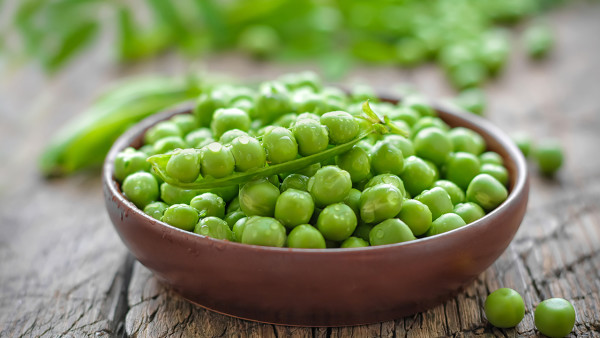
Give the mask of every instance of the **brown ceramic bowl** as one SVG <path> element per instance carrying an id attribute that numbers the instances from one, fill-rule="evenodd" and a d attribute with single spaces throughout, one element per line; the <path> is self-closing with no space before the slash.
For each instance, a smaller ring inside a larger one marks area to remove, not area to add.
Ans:
<path id="1" fill-rule="evenodd" d="M 506 135 L 487 121 L 474 115 L 438 109 L 440 117 L 453 127 L 462 126 L 475 130 L 485 138 L 489 149 L 497 152 L 503 157 L 510 176 L 510 194 L 505 202 L 483 218 L 458 229 L 432 237 L 398 244 L 352 249 L 296 249 L 253 246 L 209 238 L 181 230 L 151 218 L 138 209 L 122 195 L 119 185 L 113 178 L 113 163 L 118 152 L 129 146 L 141 147 L 144 132 L 151 126 L 174 115 L 191 111 L 188 106 L 152 116 L 130 129 L 115 142 L 105 162 L 103 170 L 103 183 L 106 206 L 112 221 L 123 242 L 140 262 L 152 271 L 157 278 L 191 301 L 213 311 L 249 320 L 272 323 L 305 326 L 344 326 L 386 321 L 419 312 L 441 303 L 469 284 L 496 260 L 509 244 L 524 217 L 528 196 L 528 179 L 525 161 L 518 149 Z"/>

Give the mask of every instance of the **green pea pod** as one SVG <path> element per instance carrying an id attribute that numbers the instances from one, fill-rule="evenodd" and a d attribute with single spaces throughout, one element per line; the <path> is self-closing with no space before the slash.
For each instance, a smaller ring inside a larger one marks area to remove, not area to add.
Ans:
<path id="1" fill-rule="evenodd" d="M 171 177 L 166 172 L 166 167 L 170 158 L 180 150 L 176 150 L 168 153 L 151 156 L 146 160 L 151 163 L 154 170 L 157 175 L 166 182 L 172 185 L 187 189 L 208 189 L 241 184 L 257 178 L 270 176 L 288 172 L 292 172 L 298 169 L 307 167 L 315 163 L 319 163 L 344 153 L 348 151 L 361 140 L 373 133 L 385 134 L 391 132 L 398 132 L 397 128 L 392 124 L 387 121 L 382 121 L 372 110 L 366 100 L 363 106 L 363 110 L 366 115 L 357 117 L 362 118 L 372 123 L 370 127 L 363 131 L 354 140 L 336 146 L 319 153 L 278 164 L 243 172 L 235 173 L 226 177 L 217 179 L 210 177 L 203 178 L 191 183 L 185 183 Z M 200 149 L 196 149 L 199 155 Z"/>
<path id="2" fill-rule="evenodd" d="M 94 38 L 99 27 L 98 23 L 94 21 L 85 21 L 70 28 L 55 53 L 49 55 L 43 59 L 43 64 L 46 69 L 53 72 L 59 68 Z"/>
<path id="3" fill-rule="evenodd" d="M 150 115 L 165 108 L 197 96 L 199 92 L 198 84 L 181 79 L 158 77 L 154 78 L 140 78 L 126 83 L 101 97 L 98 101 L 85 112 L 63 128 L 51 139 L 48 146 L 41 155 L 39 165 L 43 174 L 47 176 L 61 176 L 101 164 L 105 156 L 116 138 L 130 126 Z"/>

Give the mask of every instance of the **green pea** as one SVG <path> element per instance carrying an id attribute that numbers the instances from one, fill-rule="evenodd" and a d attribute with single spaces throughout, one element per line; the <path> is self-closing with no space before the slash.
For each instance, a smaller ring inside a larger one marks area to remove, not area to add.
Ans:
<path id="1" fill-rule="evenodd" d="M 508 58 L 510 51 L 509 33 L 503 29 L 496 29 L 485 33 L 481 42 L 480 57 L 492 74 L 494 75 L 500 71 L 504 66 Z"/>
<path id="2" fill-rule="evenodd" d="M 347 196 L 344 200 L 344 204 L 348 205 L 355 213 L 359 218 L 360 216 L 360 203 L 361 191 L 353 188 L 354 189 L 351 189 Z"/>
<path id="3" fill-rule="evenodd" d="M 359 147 L 355 146 L 352 149 L 343 154 L 338 156 L 336 160 L 336 164 L 342 169 L 346 171 L 350 174 L 352 182 L 358 182 L 364 179 L 369 175 L 371 168 L 371 162 L 369 158 L 369 154 L 363 149 Z"/>
<path id="4" fill-rule="evenodd" d="M 205 145 L 214 142 L 213 136 L 211 131 L 207 128 L 200 128 L 195 130 L 194 130 L 187 134 L 185 138 L 185 141 L 188 146 L 194 148 L 200 148 Z"/>
<path id="5" fill-rule="evenodd" d="M 369 234 L 371 230 L 374 226 L 369 224 L 362 222 L 364 221 L 359 220 L 359 222 L 353 234 L 353 237 L 357 237 L 362 239 L 367 242 L 369 241 Z"/>
<path id="6" fill-rule="evenodd" d="M 481 165 L 479 159 L 473 154 L 465 152 L 458 152 L 451 155 L 445 167 L 445 175 L 446 179 L 451 181 L 464 190 L 466 190 L 473 178 L 479 174 Z"/>
<path id="7" fill-rule="evenodd" d="M 154 202 L 150 203 L 145 206 L 143 212 L 155 219 L 160 220 L 168 206 L 166 203 L 158 201 L 159 202 Z"/>
<path id="8" fill-rule="evenodd" d="M 312 197 L 308 192 L 294 189 L 288 189 L 280 194 L 276 202 L 274 214 L 276 219 L 280 221 L 284 226 L 290 229 L 301 224 L 304 224 L 309 222 L 314 211 L 314 203 Z"/>
<path id="9" fill-rule="evenodd" d="M 199 212 L 202 217 L 215 216 L 213 217 L 223 218 L 225 214 L 225 203 L 222 198 L 217 195 L 213 193 L 204 193 L 195 197 L 190 201 L 190 205 L 195 208 Z"/>
<path id="10" fill-rule="evenodd" d="M 284 226 L 280 222 L 273 218 L 269 217 L 251 217 L 246 223 L 242 235 L 241 243 L 264 246 L 283 247 L 286 241 L 286 231 Z"/>
<path id="11" fill-rule="evenodd" d="M 257 59 L 263 59 L 267 58 L 274 53 L 278 49 L 281 42 L 278 31 L 273 27 L 261 24 L 247 25 L 239 34 L 238 44 L 240 49 L 251 55 L 253 57 Z"/>
<path id="12" fill-rule="evenodd" d="M 271 164 L 277 164 L 289 161 L 295 159 L 298 154 L 298 145 L 292 132 L 286 128 L 280 127 L 275 127 L 265 132 L 262 142 L 265 149 L 267 158 Z"/>
<path id="13" fill-rule="evenodd" d="M 403 196 L 406 196 L 406 192 L 403 180 L 396 175 L 392 174 L 381 174 L 371 178 L 366 184 L 363 188 L 369 188 L 379 184 L 390 184 L 396 187 L 402 192 Z"/>
<path id="14" fill-rule="evenodd" d="M 541 58 L 547 55 L 552 48 L 554 43 L 554 39 L 550 30 L 546 25 L 541 24 L 537 24 L 530 27 L 524 32 L 523 39 L 524 44 L 527 51 L 529 55 L 533 58 Z"/>
<path id="15" fill-rule="evenodd" d="M 239 189 L 238 185 L 228 185 L 230 186 L 226 186 L 210 189 L 210 191 L 214 193 L 223 199 L 226 203 L 229 202 L 238 196 L 239 190 Z"/>
<path id="16" fill-rule="evenodd" d="M 182 188 L 166 183 L 162 183 L 160 187 L 160 198 L 165 202 L 170 205 L 175 204 L 189 204 L 192 199 L 197 195 L 201 193 L 201 190 L 191 189 L 186 189 Z"/>
<path id="17" fill-rule="evenodd" d="M 135 172 L 142 171 L 149 171 L 150 167 L 150 163 L 146 161 L 147 156 L 144 152 L 137 151 L 133 148 L 129 147 L 119 153 L 116 157 L 114 163 L 114 176 L 117 181 L 121 182 L 129 175 Z"/>
<path id="18" fill-rule="evenodd" d="M 169 120 L 172 122 L 176 125 L 184 136 L 186 135 L 193 130 L 199 127 L 195 118 L 192 114 L 181 114 L 173 117 Z"/>
<path id="19" fill-rule="evenodd" d="M 387 142 L 399 149 L 401 151 L 404 158 L 415 155 L 415 152 L 413 144 L 411 140 L 402 136 L 393 134 L 386 134 L 383 139 Z"/>
<path id="20" fill-rule="evenodd" d="M 244 217 L 235 222 L 233 226 L 232 230 L 234 241 L 242 243 L 241 242 L 242 238 L 244 230 L 245 230 L 245 226 L 247 222 L 248 221 L 249 217 Z M 260 217 L 258 216 L 253 216 L 249 218 L 254 217 Z"/>
<path id="21" fill-rule="evenodd" d="M 194 182 L 198 177 L 200 173 L 200 159 L 195 149 L 182 149 L 170 157 L 166 166 L 166 171 L 169 176 L 185 183 Z"/>
<path id="22" fill-rule="evenodd" d="M 295 113 L 289 113 L 283 115 L 276 119 L 273 123 L 274 126 L 278 126 L 286 128 L 289 128 L 296 122 L 297 118 L 297 114 Z"/>
<path id="23" fill-rule="evenodd" d="M 398 219 L 392 218 L 393 219 L 388 219 L 378 224 L 371 229 L 369 236 L 369 243 L 374 246 L 404 242 L 414 240 L 416 239 L 411 230 L 405 223 Z"/>
<path id="24" fill-rule="evenodd" d="M 512 135 L 512 139 L 525 157 L 528 157 L 532 149 L 532 143 L 533 143 L 531 138 L 528 134 L 520 132 Z"/>
<path id="25" fill-rule="evenodd" d="M 202 219 L 197 223 L 194 229 L 195 233 L 213 238 L 231 241 L 233 240 L 233 234 L 227 222 L 217 217 L 210 216 Z"/>
<path id="26" fill-rule="evenodd" d="M 289 174 L 283 181 L 280 186 L 280 190 L 282 193 L 290 189 L 294 189 L 304 191 L 308 191 L 308 185 L 309 177 L 303 175 L 297 174 Z"/>
<path id="27" fill-rule="evenodd" d="M 448 74 L 451 81 L 457 88 L 462 89 L 480 86 L 486 79 L 488 75 L 487 69 L 481 62 L 475 61 L 467 61 L 459 64 L 451 69 Z"/>
<path id="28" fill-rule="evenodd" d="M 362 192 L 360 202 L 360 213 L 361 219 L 367 223 L 377 223 L 389 218 L 396 216 L 402 208 L 403 196 L 402 192 L 394 186 L 389 184 L 380 184 L 366 189 Z"/>
<path id="29" fill-rule="evenodd" d="M 410 107 L 406 106 L 402 104 L 398 108 L 390 117 L 393 120 L 401 120 L 407 123 L 411 127 L 415 125 L 420 118 L 420 114 L 414 109 Z"/>
<path id="30" fill-rule="evenodd" d="M 535 327 L 543 334 L 549 337 L 563 337 L 569 335 L 572 331 L 575 323 L 576 315 L 573 305 L 567 300 L 560 298 L 552 298 L 542 301 L 536 308 L 534 314 Z"/>
<path id="31" fill-rule="evenodd" d="M 432 223 L 432 214 L 427 205 L 417 200 L 411 199 L 407 199 L 402 204 L 402 208 L 397 217 L 402 221 L 409 227 L 412 232 L 414 236 L 419 236 L 425 234 L 431 225 Z"/>
<path id="32" fill-rule="evenodd" d="M 478 156 L 481 164 L 491 163 L 492 164 L 503 165 L 504 163 L 503 158 L 498 153 L 491 151 L 487 151 L 489 152 L 485 152 Z"/>
<path id="33" fill-rule="evenodd" d="M 486 316 L 489 322 L 493 325 L 500 328 L 507 328 L 514 327 L 520 323 L 524 317 L 525 311 L 524 301 L 518 292 L 509 288 L 501 288 L 491 293 L 486 299 L 484 307 Z"/>
<path id="34" fill-rule="evenodd" d="M 466 225 L 465 221 L 458 215 L 453 213 L 447 213 L 442 215 L 438 218 L 433 221 L 431 226 L 427 232 L 426 232 L 425 236 L 431 236 L 454 230 Z"/>
<path id="35" fill-rule="evenodd" d="M 353 102 L 362 102 L 366 100 L 370 100 L 376 103 L 377 99 L 377 96 L 374 90 L 371 86 L 364 84 L 357 84 L 352 87 L 350 97 Z"/>
<path id="36" fill-rule="evenodd" d="M 342 144 L 353 140 L 359 134 L 359 125 L 357 120 L 353 116 L 346 112 L 342 111 L 334 111 L 323 114 L 320 119 L 320 124 L 327 126 L 329 138 L 331 144 Z"/>
<path id="37" fill-rule="evenodd" d="M 440 179 L 440 171 L 437 165 L 435 164 L 431 161 L 425 159 L 422 161 L 426 163 L 434 173 L 433 180 L 436 181 Z"/>
<path id="38" fill-rule="evenodd" d="M 320 122 L 320 116 L 314 113 L 306 112 L 305 112 L 298 115 L 296 120 L 297 122 L 303 120 L 308 119 Z"/>
<path id="39" fill-rule="evenodd" d="M 427 128 L 434 127 L 439 129 L 443 131 L 447 131 L 451 129 L 444 121 L 437 117 L 430 116 L 426 116 L 421 118 L 412 126 L 411 130 L 411 134 L 413 138 L 422 130 Z"/>
<path id="40" fill-rule="evenodd" d="M 198 211 L 194 208 L 186 204 L 174 204 L 167 208 L 160 220 L 175 227 L 188 231 L 192 231 L 196 225 L 199 218 Z"/>
<path id="41" fill-rule="evenodd" d="M 142 209 L 148 204 L 158 199 L 159 191 L 158 184 L 154 176 L 146 172 L 137 172 L 127 176 L 123 182 L 122 189 L 125 196 L 139 208 Z"/>
<path id="42" fill-rule="evenodd" d="M 144 140 L 146 144 L 154 144 L 159 140 L 171 136 L 181 137 L 183 136 L 182 132 L 179 128 L 174 122 L 170 121 L 162 121 L 148 129 L 144 136 Z"/>
<path id="43" fill-rule="evenodd" d="M 444 189 L 449 195 L 451 199 L 453 205 L 455 205 L 464 202 L 465 198 L 465 194 L 463 190 L 454 183 L 454 182 L 446 180 L 437 180 L 431 187 L 439 187 Z"/>
<path id="44" fill-rule="evenodd" d="M 418 112 L 421 117 L 433 117 L 437 116 L 436 111 L 430 106 L 425 98 L 419 95 L 413 95 L 409 95 L 405 97 L 402 103 L 403 105 L 412 109 Z M 441 122 L 445 125 L 444 121 L 438 120 Z"/>
<path id="45" fill-rule="evenodd" d="M 295 138 L 298 144 L 298 150 L 301 156 L 307 156 L 325 151 L 329 143 L 327 128 L 319 123 L 319 122 L 310 118 L 298 119 L 292 129 Z"/>
<path id="46" fill-rule="evenodd" d="M 237 221 L 241 219 L 246 217 L 246 215 L 241 210 L 237 210 L 226 214 L 224 218 L 223 219 L 228 225 L 232 230 L 234 228 L 233 227 Z"/>
<path id="47" fill-rule="evenodd" d="M 260 85 L 258 97 L 256 103 L 256 108 L 257 118 L 261 120 L 265 124 L 269 123 L 284 114 L 292 111 L 290 93 L 282 83 L 275 81 L 270 82 L 265 82 Z"/>
<path id="48" fill-rule="evenodd" d="M 322 233 L 324 238 L 328 240 L 338 241 L 342 241 L 351 236 L 357 225 L 357 219 L 353 210 L 345 204 L 341 203 L 336 203 L 326 206 L 319 215 L 317 221 L 317 229 Z"/>
<path id="49" fill-rule="evenodd" d="M 308 186 L 308 190 L 313 198 L 316 206 L 321 207 L 331 204 L 341 202 L 344 200 L 352 188 L 352 181 L 349 173 L 335 166 L 326 166 L 321 168 L 309 179 Z"/>
<path id="50" fill-rule="evenodd" d="M 302 71 L 302 72 L 286 74 L 280 77 L 279 79 L 288 89 L 293 90 L 304 88 L 310 89 L 315 92 L 319 92 L 322 87 L 322 83 L 319 75 L 312 71 Z"/>
<path id="51" fill-rule="evenodd" d="M 221 108 L 216 110 L 213 116 L 211 123 L 211 128 L 212 132 L 216 138 L 220 138 L 226 131 L 234 129 L 238 129 L 242 131 L 248 131 L 250 127 L 250 119 L 247 113 L 237 108 Z"/>
<path id="52" fill-rule="evenodd" d="M 289 234 L 287 240 L 287 246 L 291 248 L 302 248 L 321 249 L 325 249 L 326 247 L 325 239 L 319 230 L 308 224 L 302 224 L 293 228 Z"/>
<path id="53" fill-rule="evenodd" d="M 465 152 L 470 153 L 476 156 L 480 154 L 484 151 L 486 146 L 485 141 L 479 134 L 472 130 L 466 128 L 460 127 L 456 127 L 449 131 L 448 134 L 453 145 L 453 151 L 458 152 Z"/>
<path id="54" fill-rule="evenodd" d="M 482 165 L 480 169 L 480 173 L 488 174 L 492 176 L 498 180 L 501 183 L 506 186 L 508 183 L 508 173 L 507 169 L 503 166 L 494 164 L 486 163 Z"/>
<path id="55" fill-rule="evenodd" d="M 275 211 L 275 206 L 280 193 L 278 188 L 266 179 L 263 178 L 248 182 L 241 187 L 239 194 L 240 208 L 247 216 L 273 216 Z"/>
<path id="56" fill-rule="evenodd" d="M 435 220 L 442 215 L 447 213 L 452 212 L 453 208 L 452 200 L 447 192 L 443 189 L 439 187 L 435 187 L 433 188 L 422 192 L 417 196 L 414 199 L 428 206 L 428 207 L 432 214 L 432 219 Z"/>
<path id="57" fill-rule="evenodd" d="M 342 248 L 353 248 L 368 247 L 369 243 L 365 240 L 361 238 L 355 237 L 352 236 L 343 241 L 340 246 Z"/>
<path id="58" fill-rule="evenodd" d="M 327 111 L 327 104 L 321 95 L 312 91 L 313 90 L 308 88 L 304 89 L 304 88 L 295 92 L 292 98 L 292 104 L 295 108 L 296 111 L 300 113 L 309 112 L 317 114 L 321 114 Z"/>
<path id="59" fill-rule="evenodd" d="M 461 203 L 455 205 L 453 212 L 461 217 L 465 222 L 467 224 L 471 223 L 485 216 L 485 212 L 478 204 L 471 202 L 467 202 Z"/>
<path id="60" fill-rule="evenodd" d="M 414 156 L 407 157 L 404 162 L 404 169 L 400 176 L 408 193 L 412 196 L 415 196 L 431 186 L 435 180 L 435 171 L 430 168 L 421 158 Z"/>
<path id="61" fill-rule="evenodd" d="M 416 155 L 422 158 L 431 161 L 437 165 L 442 165 L 448 160 L 453 149 L 451 140 L 446 132 L 434 127 L 430 127 L 423 129 L 416 134 L 413 142 Z"/>
<path id="62" fill-rule="evenodd" d="M 212 91 L 212 92 L 200 94 L 197 100 L 194 108 L 193 113 L 201 127 L 208 127 L 212 121 L 213 115 L 216 109 L 221 108 L 225 106 L 228 100 L 225 96 L 225 92 L 216 91 Z"/>
<path id="63" fill-rule="evenodd" d="M 562 149 L 560 143 L 556 140 L 548 139 L 539 141 L 538 144 L 534 150 L 534 155 L 539 169 L 542 174 L 547 175 L 553 175 L 562 166 L 563 160 L 563 154 Z"/>
<path id="64" fill-rule="evenodd" d="M 399 175 L 404 170 L 404 158 L 401 151 L 390 143 L 385 141 L 378 141 L 372 149 L 371 158 L 371 166 L 374 174 L 380 174 L 389 173 Z"/>
<path id="65" fill-rule="evenodd" d="M 297 174 L 303 175 L 309 177 L 315 176 L 313 175 L 322 167 L 321 163 L 315 163 L 313 164 L 303 168 L 296 171 Z"/>
<path id="66" fill-rule="evenodd" d="M 214 142 L 204 147 L 200 150 L 201 168 L 201 172 L 204 177 L 211 176 L 215 178 L 221 178 L 229 175 L 233 173 L 235 165 L 235 159 L 230 149 L 217 142 Z"/>
<path id="67" fill-rule="evenodd" d="M 507 189 L 495 178 L 487 174 L 479 174 L 472 180 L 467 189 L 466 194 L 467 201 L 476 203 L 486 210 L 489 211 L 495 208 L 503 202 L 507 198 L 508 194 Z"/>
<path id="68" fill-rule="evenodd" d="M 177 136 L 169 136 L 160 139 L 153 144 L 153 150 L 154 154 L 161 154 L 177 149 L 181 149 L 186 148 L 186 143 L 181 137 Z"/>
<path id="69" fill-rule="evenodd" d="M 424 43 L 420 39 L 410 37 L 406 37 L 401 39 L 397 42 L 395 46 L 396 58 L 397 62 L 401 65 L 409 67 L 415 66 L 421 63 L 426 59 L 427 55 L 427 48 Z"/>
<path id="70" fill-rule="evenodd" d="M 486 99 L 483 90 L 476 88 L 467 88 L 469 89 L 462 90 L 458 96 L 454 99 L 454 103 L 463 109 L 469 112 L 473 113 L 477 115 L 483 115 L 486 107 Z"/>
<path id="71" fill-rule="evenodd" d="M 235 163 L 235 169 L 241 172 L 264 167 L 266 162 L 266 154 L 264 149 L 261 145 L 259 141 L 252 137 L 248 136 L 240 136 L 232 141 L 230 147 Z"/>
<path id="72" fill-rule="evenodd" d="M 248 135 L 246 132 L 239 129 L 230 129 L 223 133 L 219 139 L 219 143 L 224 144 L 222 145 L 227 145 L 231 144 L 233 140 L 234 140 L 238 137 L 245 136 L 247 137 Z"/>

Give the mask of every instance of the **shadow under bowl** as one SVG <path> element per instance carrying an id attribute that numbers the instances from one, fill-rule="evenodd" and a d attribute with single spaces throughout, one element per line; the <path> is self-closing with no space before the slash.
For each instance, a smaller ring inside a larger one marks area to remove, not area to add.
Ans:
<path id="1" fill-rule="evenodd" d="M 191 104 L 149 117 L 130 129 L 115 142 L 106 159 L 103 169 L 103 185 L 106 207 L 116 230 L 133 255 L 161 281 L 170 286 L 188 300 L 210 310 L 236 317 L 261 322 L 302 326 L 342 326 L 364 324 L 392 320 L 428 309 L 446 300 L 471 283 L 498 258 L 507 247 L 521 224 L 527 205 L 529 187 L 525 159 L 509 137 L 489 122 L 475 115 L 437 108 L 440 118 L 453 127 L 462 126 L 476 131 L 486 140 L 488 149 L 501 154 L 509 174 L 509 197 L 501 205 L 481 219 L 455 230 L 431 237 L 403 243 L 355 249 L 296 249 L 254 246 L 219 240 L 184 231 L 149 217 L 125 198 L 113 177 L 115 157 L 128 146 L 141 147 L 146 129 L 176 114 L 190 113 Z"/>

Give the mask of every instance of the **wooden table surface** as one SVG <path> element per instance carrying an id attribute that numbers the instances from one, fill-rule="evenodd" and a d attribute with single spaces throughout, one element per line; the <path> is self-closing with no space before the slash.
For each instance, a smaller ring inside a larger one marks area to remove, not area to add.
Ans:
<path id="1" fill-rule="evenodd" d="M 517 45 L 513 51 L 509 67 L 501 77 L 485 86 L 489 101 L 487 117 L 507 132 L 526 131 L 536 138 L 553 137 L 560 139 L 565 150 L 566 163 L 554 179 L 540 178 L 533 163 L 530 167 L 532 189 L 527 214 L 517 235 L 505 253 L 467 289 L 446 303 L 422 313 L 388 322 L 344 328 L 298 328 L 255 323 L 216 314 L 189 303 L 158 282 L 146 268 L 134 260 L 113 229 L 104 208 L 99 172 L 94 170 L 63 179 L 43 180 L 37 171 L 36 160 L 47 139 L 66 121 L 84 109 L 107 84 L 124 75 L 154 72 L 171 74 L 185 72 L 187 63 L 170 54 L 154 61 L 126 68 L 117 68 L 109 61 L 110 39 L 103 39 L 99 45 L 55 77 L 46 77 L 35 65 L 3 70 L 0 79 L 0 170 L 0 336 L 237 336 L 297 337 L 380 336 L 536 336 L 532 312 L 539 301 L 552 297 L 564 297 L 574 304 L 578 317 L 572 335 L 600 337 L 600 84 L 600 4 L 580 1 L 551 13 L 549 20 L 557 35 L 558 44 L 550 58 L 538 63 L 527 60 Z M 350 78 L 362 78 L 377 88 L 410 81 L 425 93 L 437 98 L 452 92 L 436 67 L 422 67 L 411 71 L 388 68 L 362 68 L 352 72 Z M 487 322 L 483 313 L 483 303 L 488 293 L 500 287 L 511 287 L 521 293 L 526 303 L 526 317 L 515 329 L 497 330 Z M 269 78 L 286 71 L 302 69 L 310 65 L 277 65 L 255 64 L 229 55 L 202 61 L 202 66 L 214 72 L 223 72 L 240 77 Z"/>

